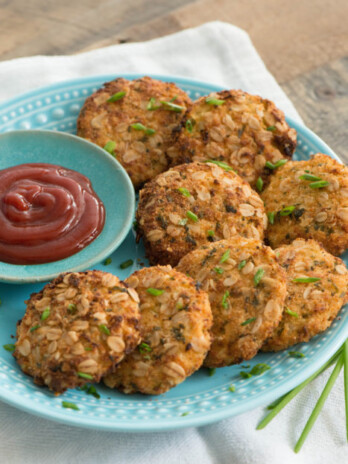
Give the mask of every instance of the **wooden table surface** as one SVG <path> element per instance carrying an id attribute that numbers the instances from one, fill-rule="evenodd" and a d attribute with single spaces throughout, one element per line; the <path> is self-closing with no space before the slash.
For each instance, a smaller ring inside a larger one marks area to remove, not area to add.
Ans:
<path id="1" fill-rule="evenodd" d="M 147 40 L 165 35 L 212 20 L 220 20 L 232 23 L 246 30 L 263 60 L 295 105 L 307 125 L 318 134 L 348 163 L 348 0 L 98 0 L 0 0 L 0 61 L 25 56 L 43 54 L 72 54 L 112 44 Z"/>

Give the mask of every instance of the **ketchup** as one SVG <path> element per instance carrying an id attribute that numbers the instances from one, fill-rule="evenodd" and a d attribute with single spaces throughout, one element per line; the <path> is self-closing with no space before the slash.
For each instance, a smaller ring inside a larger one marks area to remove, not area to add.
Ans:
<path id="1" fill-rule="evenodd" d="M 103 204 L 94 191 L 88 178 L 78 172 L 56 165 L 39 163 L 17 165 L 0 171 L 0 261 L 15 264 L 35 264 L 53 262 L 71 256 L 85 247 L 97 237 L 103 229 L 105 218 L 105 212 Z"/>

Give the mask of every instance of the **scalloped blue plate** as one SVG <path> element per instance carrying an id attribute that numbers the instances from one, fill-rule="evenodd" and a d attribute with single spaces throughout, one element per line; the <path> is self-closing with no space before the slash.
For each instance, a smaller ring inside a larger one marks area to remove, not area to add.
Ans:
<path id="1" fill-rule="evenodd" d="M 29 265 L 14 265 L 0 261 L 0 282 L 19 283 L 38 282 L 50 280 L 62 272 L 84 270 L 100 262 L 111 254 L 123 241 L 132 225 L 135 206 L 135 198 L 134 189 L 127 173 L 117 160 L 101 148 L 76 136 L 59 132 L 43 130 L 18 130 L 0 134 L 0 169 L 4 169 L 24 163 L 47 163 L 59 165 L 80 172 L 90 179 L 94 190 L 105 206 L 105 223 L 102 231 L 98 237 L 85 248 L 69 257 L 58 261 L 43 264 Z"/>
<path id="2" fill-rule="evenodd" d="M 207 369 L 202 369 L 177 387 L 158 397 L 128 396 L 101 386 L 96 386 L 101 396 L 99 400 L 81 391 L 72 390 L 59 397 L 55 397 L 45 389 L 36 387 L 30 378 L 22 373 L 9 353 L 0 349 L 0 399 L 14 406 L 34 414 L 66 424 L 103 430 L 130 432 L 161 431 L 192 426 L 199 426 L 240 414 L 254 408 L 271 402 L 293 388 L 312 374 L 340 347 L 348 335 L 348 312 L 346 306 L 329 329 L 309 342 L 292 348 L 303 352 L 306 356 L 300 359 L 290 358 L 287 351 L 277 353 L 259 354 L 248 364 L 252 366 L 261 362 L 268 363 L 272 368 L 260 376 L 244 379 L 240 376 L 241 366 L 233 366 L 215 370 L 215 375 L 209 377 Z M 47 129 L 75 133 L 77 115 L 86 97 L 107 81 L 116 77 L 109 75 L 86 78 L 62 83 L 25 94 L 0 106 L 0 132 L 18 129 Z M 15 286 L 0 283 L 0 293 L 2 304 L 0 315 L 0 338 L 2 343 L 11 343 L 11 334 L 15 335 L 16 321 L 23 316 L 25 309 L 24 301 L 32 292 L 40 289 L 42 284 Z M 112 256 L 112 264 L 105 266 L 101 265 L 96 268 L 111 271 L 123 279 L 145 263 L 143 246 L 135 244 L 134 235 L 131 231 L 126 239 Z M 288 123 L 298 131 L 298 147 L 295 158 L 304 159 L 319 151 L 338 159 L 329 147 L 308 129 L 289 119 Z M 174 81 L 194 99 L 221 88 L 209 84 L 176 77 L 152 76 L 167 81 Z M 79 411 L 63 409 L 61 404 L 62 400 L 74 402 L 80 407 Z M 121 270 L 119 264 L 130 258 L 134 260 L 134 264 L 126 270 Z M 236 389 L 232 394 L 228 389 L 232 383 Z M 125 75 L 125 79 L 139 77 L 134 75 Z"/>

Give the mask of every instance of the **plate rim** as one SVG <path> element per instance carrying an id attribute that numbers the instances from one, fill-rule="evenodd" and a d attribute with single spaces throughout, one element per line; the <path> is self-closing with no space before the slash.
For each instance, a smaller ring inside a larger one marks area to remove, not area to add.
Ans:
<path id="1" fill-rule="evenodd" d="M 344 342 L 348 335 L 348 319 L 342 321 L 342 325 L 339 330 L 338 336 L 331 340 L 326 350 L 301 369 L 293 376 L 287 379 L 285 383 L 277 386 L 241 404 L 234 403 L 216 411 L 206 411 L 203 415 L 180 417 L 159 420 L 149 419 L 145 421 L 135 422 L 127 421 L 107 423 L 103 423 L 103 418 L 82 416 L 74 411 L 68 416 L 65 410 L 49 411 L 49 413 L 39 407 L 39 403 L 32 402 L 27 406 L 25 399 L 0 387 L 0 400 L 19 409 L 43 418 L 72 426 L 115 432 L 161 432 L 205 425 L 236 416 L 266 404 L 281 396 L 295 387 L 310 376 L 328 360 Z M 22 98 L 39 96 L 43 91 L 56 91 L 70 84 L 79 85 L 92 82 L 97 79 L 106 81 L 118 77 L 123 77 L 127 79 L 135 79 L 143 76 L 143 74 L 135 73 L 114 74 L 102 75 L 98 74 L 84 77 L 61 81 L 26 92 L 0 104 L 0 111 L 9 106 L 18 103 Z M 287 122 L 298 131 L 303 133 L 305 137 L 312 140 L 315 145 L 320 147 L 320 150 L 342 163 L 342 161 L 332 149 L 318 136 L 311 130 L 304 125 L 292 118 L 286 117 Z M 153 78 L 185 85 L 194 85 L 215 91 L 224 90 L 222 86 L 180 76 L 159 75 L 150 73 L 148 75 Z"/>

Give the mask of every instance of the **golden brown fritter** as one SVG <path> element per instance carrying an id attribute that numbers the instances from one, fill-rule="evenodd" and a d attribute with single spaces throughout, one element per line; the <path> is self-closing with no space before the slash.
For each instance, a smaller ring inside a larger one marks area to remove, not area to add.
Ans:
<path id="1" fill-rule="evenodd" d="M 265 167 L 267 161 L 275 163 L 281 159 L 290 159 L 296 147 L 296 131 L 288 126 L 283 113 L 272 102 L 239 90 L 226 90 L 198 99 L 187 112 L 182 122 L 182 130 L 174 132 L 180 134 L 176 139 L 176 143 L 168 152 L 173 164 L 194 161 L 202 161 L 210 159 L 219 160 L 229 164 L 237 173 L 254 186 L 259 176 L 266 180 L 271 170 Z"/>
<path id="2" fill-rule="evenodd" d="M 284 244 L 288 244 L 297 238 L 313 238 L 322 244 L 326 250 L 335 255 L 341 255 L 348 247 L 348 168 L 326 155 L 322 154 L 317 154 L 309 160 L 289 162 L 276 170 L 262 196 L 270 220 L 266 234 L 272 249 Z"/>
<path id="3" fill-rule="evenodd" d="M 99 271 L 89 271 L 80 273 L 69 273 L 61 275 L 48 284 L 38 293 L 32 295 L 27 303 L 27 309 L 24 317 L 17 326 L 17 340 L 14 355 L 22 370 L 34 378 L 35 383 L 48 386 L 53 392 L 62 393 L 67 389 L 81 386 L 87 382 L 98 382 L 103 375 L 113 370 L 126 354 L 132 351 L 140 341 L 138 326 L 139 314 L 138 295 L 133 289 L 129 289 L 113 275 Z"/>
<path id="4" fill-rule="evenodd" d="M 187 94 L 173 83 L 162 82 L 147 77 L 130 81 L 120 78 L 107 83 L 87 99 L 82 109 L 77 122 L 77 135 L 108 149 L 126 169 L 136 189 L 160 173 L 168 169 L 168 161 L 166 153 L 171 143 L 172 131 L 180 123 L 186 108 L 190 105 L 191 101 Z M 114 101 L 109 101 L 110 97 Z"/>
<path id="5" fill-rule="evenodd" d="M 203 290 L 208 292 L 213 318 L 212 334 L 213 338 L 211 348 L 203 364 L 208 367 L 222 367 L 248 360 L 254 357 L 264 342 L 278 325 L 281 319 L 286 292 L 286 280 L 284 272 L 277 262 L 273 250 L 258 240 L 239 237 L 235 236 L 231 239 L 204 246 L 186 255 L 180 262 L 176 269 L 191 276 Z"/>
<path id="6" fill-rule="evenodd" d="M 193 280 L 168 266 L 164 267 L 145 268 L 136 272 L 125 281 L 128 285 L 139 293 L 141 310 L 140 329 L 142 342 L 137 349 L 127 356 L 114 373 L 104 378 L 106 385 L 112 388 L 116 387 L 126 393 L 140 392 L 144 394 L 159 394 L 165 392 L 183 381 L 201 366 L 210 346 L 210 329 L 212 322 L 212 317 L 208 297 L 206 293 L 196 288 Z"/>
<path id="7" fill-rule="evenodd" d="M 276 351 L 284 349 L 301 342 L 308 342 L 311 338 L 329 327 L 342 307 L 348 300 L 348 275 L 346 267 L 342 260 L 329 254 L 320 244 L 313 240 L 296 239 L 292 244 L 283 246 L 275 250 L 278 261 L 286 272 L 287 280 L 287 293 L 283 317 L 278 327 L 274 330 L 273 334 L 261 348 L 265 351 Z M 308 278 L 318 280 L 308 283 Z M 304 281 L 294 281 L 299 279 Z"/>
<path id="8" fill-rule="evenodd" d="M 248 237 L 263 239 L 264 231 L 267 225 L 267 218 L 264 212 L 263 202 L 257 194 L 251 189 L 250 185 L 233 172 L 226 172 L 217 165 L 208 163 L 191 163 L 175 167 L 160 175 L 146 185 L 140 193 L 140 199 L 136 217 L 138 224 L 138 236 L 143 236 L 148 258 L 153 265 L 157 263 L 176 265 L 183 256 L 198 246 L 223 239 L 227 239 L 236 234 Z"/>

